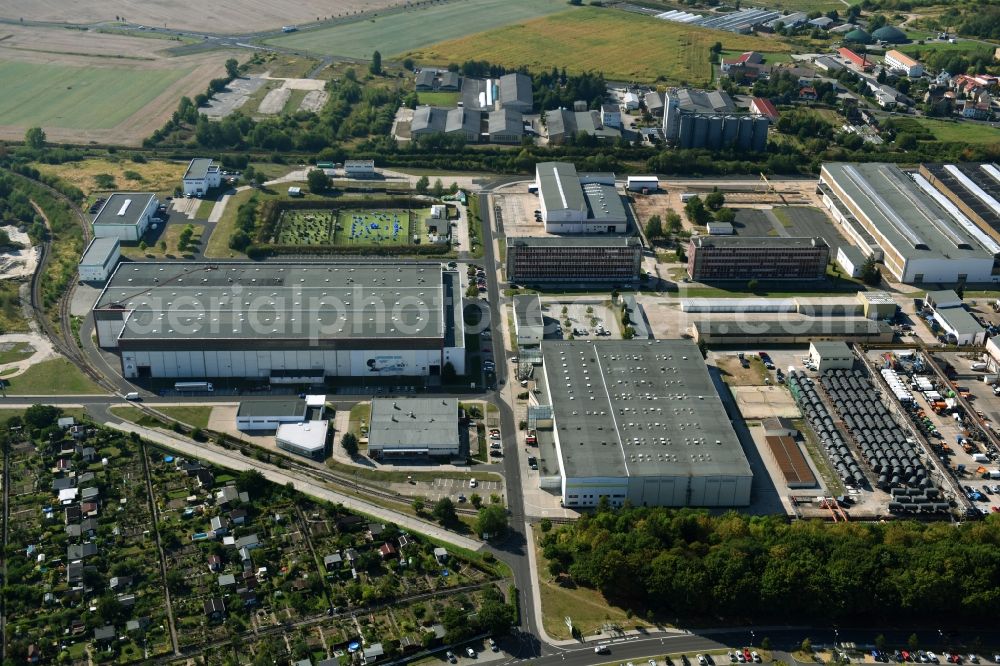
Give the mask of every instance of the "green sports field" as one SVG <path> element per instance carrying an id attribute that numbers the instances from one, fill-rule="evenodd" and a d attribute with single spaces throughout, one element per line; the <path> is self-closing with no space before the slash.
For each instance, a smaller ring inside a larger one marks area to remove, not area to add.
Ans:
<path id="1" fill-rule="evenodd" d="M 311 209 L 307 210 L 288 210 L 283 213 L 276 232 L 276 242 L 281 245 L 413 245 L 413 234 L 419 234 L 422 242 L 427 240 L 425 221 L 430 216 L 430 209 L 405 210 L 401 209 L 376 209 L 354 210 Z"/>
<path id="2" fill-rule="evenodd" d="M 193 68 L 162 69 L 136 69 L 124 67 L 83 67 L 0 60 L 0 125 L 53 126 L 71 129 L 109 129 L 115 127 L 145 106 L 172 84 L 190 73 Z"/>
<path id="3" fill-rule="evenodd" d="M 268 40 L 270 44 L 327 55 L 357 58 L 369 58 L 374 50 L 379 50 L 383 56 L 392 56 L 442 40 L 451 39 L 568 9 L 565 0 L 464 0 L 388 13 L 373 18 L 343 23 L 326 28 L 298 32 Z"/>

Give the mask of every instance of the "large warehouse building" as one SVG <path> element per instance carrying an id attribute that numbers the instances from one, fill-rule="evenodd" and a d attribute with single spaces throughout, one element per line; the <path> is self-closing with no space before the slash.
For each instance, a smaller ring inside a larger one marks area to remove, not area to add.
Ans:
<path id="1" fill-rule="evenodd" d="M 922 164 L 919 169 L 919 175 L 913 176 L 920 186 L 944 207 L 950 210 L 950 205 L 955 208 L 995 241 L 1000 242 L 1000 171 L 995 164 Z M 927 188 L 921 179 L 932 185 L 934 189 Z"/>
<path id="2" fill-rule="evenodd" d="M 596 506 L 603 496 L 615 507 L 627 500 L 638 506 L 692 506 L 721 507 L 749 505 L 753 473 L 696 344 L 687 340 L 563 341 L 542 344 L 546 389 L 554 417 L 554 437 L 559 464 L 563 504 L 570 507 Z"/>
<path id="3" fill-rule="evenodd" d="M 628 218 L 624 206 L 615 186 L 615 176 L 611 173 L 590 173 L 578 174 L 573 164 L 560 162 L 537 163 L 535 183 L 539 197 L 539 207 L 546 232 L 554 233 L 624 233 L 628 227 Z"/>
<path id="4" fill-rule="evenodd" d="M 829 248 L 823 238 L 742 237 L 744 236 L 721 237 L 698 236 L 691 239 L 688 246 L 688 272 L 692 279 L 700 281 L 749 280 L 817 280 L 824 278 L 829 256 Z"/>
<path id="5" fill-rule="evenodd" d="M 684 88 L 668 90 L 665 96 L 663 127 L 664 137 L 667 142 L 682 148 L 733 148 L 746 151 L 761 151 L 765 150 L 770 122 L 767 117 L 748 113 L 738 113 L 731 97 L 725 91 L 704 91 Z"/>
<path id="6" fill-rule="evenodd" d="M 98 299 L 93 312 L 100 347 L 119 351 L 125 378 L 246 378 L 283 380 L 286 376 L 323 377 L 439 376 L 448 362 L 459 375 L 465 372 L 464 326 L 458 274 L 435 263 L 357 264 L 143 263 L 121 264 Z"/>
<path id="7" fill-rule="evenodd" d="M 460 454 L 459 411 L 457 398 L 377 398 L 372 401 L 368 439 L 368 453 L 372 458 L 381 459 L 404 458 L 454 458 Z"/>
<path id="8" fill-rule="evenodd" d="M 849 237 L 868 254 L 879 252 L 886 267 L 898 281 L 909 284 L 932 283 L 981 283 L 1000 282 L 1000 244 L 968 218 L 920 174 L 907 174 L 894 164 L 857 164 L 829 163 L 822 166 L 819 186 L 824 202 Z"/>
<path id="9" fill-rule="evenodd" d="M 642 246 L 638 237 L 612 236 L 576 236 L 572 237 L 507 237 L 506 276 L 508 281 L 527 284 L 558 283 L 607 283 L 623 285 L 638 279 L 642 261 Z"/>

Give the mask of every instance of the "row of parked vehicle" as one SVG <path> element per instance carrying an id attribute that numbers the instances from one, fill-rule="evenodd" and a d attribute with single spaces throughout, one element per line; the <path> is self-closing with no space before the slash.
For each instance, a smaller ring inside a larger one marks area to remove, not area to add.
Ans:
<path id="1" fill-rule="evenodd" d="M 897 663 L 929 663 L 940 664 L 943 657 L 950 664 L 962 664 L 965 660 L 972 664 L 980 664 L 979 657 L 975 654 L 969 654 L 965 657 L 957 653 L 953 653 L 938 655 L 932 651 L 917 650 L 913 651 L 896 649 L 893 653 L 872 649 L 871 654 L 874 660 L 886 663 L 893 661 Z M 1000 662 L 1000 655 L 994 655 L 994 661 Z"/>

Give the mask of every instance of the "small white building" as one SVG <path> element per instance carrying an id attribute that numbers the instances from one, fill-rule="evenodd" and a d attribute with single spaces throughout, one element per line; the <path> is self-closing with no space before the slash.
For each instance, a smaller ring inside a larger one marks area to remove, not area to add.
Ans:
<path id="1" fill-rule="evenodd" d="M 211 189 L 219 187 L 221 183 L 221 170 L 219 166 L 214 164 L 211 158 L 196 158 L 191 160 L 183 176 L 183 190 L 185 195 L 202 196 Z"/>
<path id="2" fill-rule="evenodd" d="M 93 222 L 93 235 L 98 238 L 107 237 L 115 237 L 126 242 L 139 242 L 156 214 L 159 203 L 154 193 L 126 193 L 116 192 L 109 197 L 97 214 Z"/>
<path id="3" fill-rule="evenodd" d="M 544 336 L 544 321 L 541 309 L 540 300 L 537 295 L 516 295 L 513 300 L 515 334 L 518 347 L 531 346 L 536 346 L 540 345 Z"/>
<path id="4" fill-rule="evenodd" d="M 121 255 L 120 248 L 120 239 L 116 236 L 94 238 L 88 246 L 80 260 L 79 267 L 79 280 L 86 282 L 106 282 L 117 265 Z"/>
<path id="5" fill-rule="evenodd" d="M 627 176 L 627 189 L 630 191 L 640 192 L 647 189 L 650 192 L 654 192 L 659 190 L 659 182 L 657 176 Z"/>
<path id="6" fill-rule="evenodd" d="M 375 169 L 374 160 L 368 159 L 366 160 L 346 160 L 344 163 L 344 170 L 346 178 L 371 178 L 375 176 Z"/>
<path id="7" fill-rule="evenodd" d="M 288 195 L 292 197 L 302 197 L 302 192 L 301 187 L 295 186 L 290 186 L 287 191 Z"/>
<path id="8" fill-rule="evenodd" d="M 640 101 L 638 95 L 633 92 L 627 92 L 622 99 L 623 106 L 628 111 L 630 111 L 638 109 L 640 105 Z"/>
<path id="9" fill-rule="evenodd" d="M 836 259 L 837 263 L 848 276 L 854 278 L 859 278 L 861 274 L 866 258 L 860 249 L 853 245 L 841 244 L 837 250 Z"/>
<path id="10" fill-rule="evenodd" d="M 848 345 L 842 341 L 819 341 L 810 343 L 809 357 L 819 372 L 834 369 L 849 369 L 853 367 L 854 357 Z"/>
<path id="11" fill-rule="evenodd" d="M 436 220 L 447 219 L 447 213 L 446 206 L 442 204 L 436 204 L 431 206 L 431 218 Z"/>
<path id="12" fill-rule="evenodd" d="M 934 319 L 949 336 L 951 342 L 960 345 L 977 345 L 985 343 L 986 333 L 984 328 L 969 311 L 962 307 L 950 307 L 948 308 L 936 308 L 933 315 Z"/>
<path id="13" fill-rule="evenodd" d="M 707 225 L 708 234 L 713 236 L 722 235 L 730 235 L 734 234 L 734 228 L 732 224 L 727 222 L 709 222 Z"/>
<path id="14" fill-rule="evenodd" d="M 276 445 L 280 449 L 315 460 L 323 460 L 326 456 L 328 430 L 329 424 L 327 420 L 315 420 L 299 423 L 288 423 L 279 425 L 276 432 Z"/>

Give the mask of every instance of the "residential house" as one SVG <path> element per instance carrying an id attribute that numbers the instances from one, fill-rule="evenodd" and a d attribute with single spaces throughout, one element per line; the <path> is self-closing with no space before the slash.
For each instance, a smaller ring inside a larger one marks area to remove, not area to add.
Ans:
<path id="1" fill-rule="evenodd" d="M 230 590 L 235 588 L 236 584 L 236 580 L 234 574 L 222 574 L 218 576 L 218 585 L 222 588 L 226 590 Z"/>
<path id="2" fill-rule="evenodd" d="M 810 86 L 807 86 L 800 89 L 799 94 L 799 99 L 810 101 L 816 100 L 818 96 L 816 89 Z"/>
<path id="3" fill-rule="evenodd" d="M 116 639 L 116 633 L 114 627 L 111 625 L 106 625 L 94 629 L 94 641 L 99 644 L 107 644 Z"/>
<path id="4" fill-rule="evenodd" d="M 398 553 L 397 548 L 393 544 L 388 542 L 384 542 L 379 548 L 379 552 L 383 560 L 391 559 L 397 557 Z"/>
<path id="5" fill-rule="evenodd" d="M 362 661 L 364 664 L 373 663 L 384 656 L 384 650 L 381 643 L 375 643 L 362 649 Z"/>
<path id="6" fill-rule="evenodd" d="M 343 564 L 343 559 L 339 551 L 325 556 L 323 561 L 326 571 L 330 572 L 339 570 Z"/>
<path id="7" fill-rule="evenodd" d="M 218 572 L 222 570 L 223 564 L 222 558 L 217 555 L 213 554 L 208 556 L 208 567 L 210 572 Z"/>
<path id="8" fill-rule="evenodd" d="M 439 564 L 445 564 L 448 559 L 448 552 L 445 548 L 441 547 L 436 547 L 433 551 L 433 555 Z"/>
<path id="9" fill-rule="evenodd" d="M 229 517 L 233 525 L 237 525 L 237 526 L 245 524 L 248 514 L 247 510 L 244 508 L 237 508 L 230 512 Z"/>
<path id="10" fill-rule="evenodd" d="M 210 528 L 217 538 L 228 534 L 228 519 L 224 516 L 214 516 L 210 521 Z"/>

